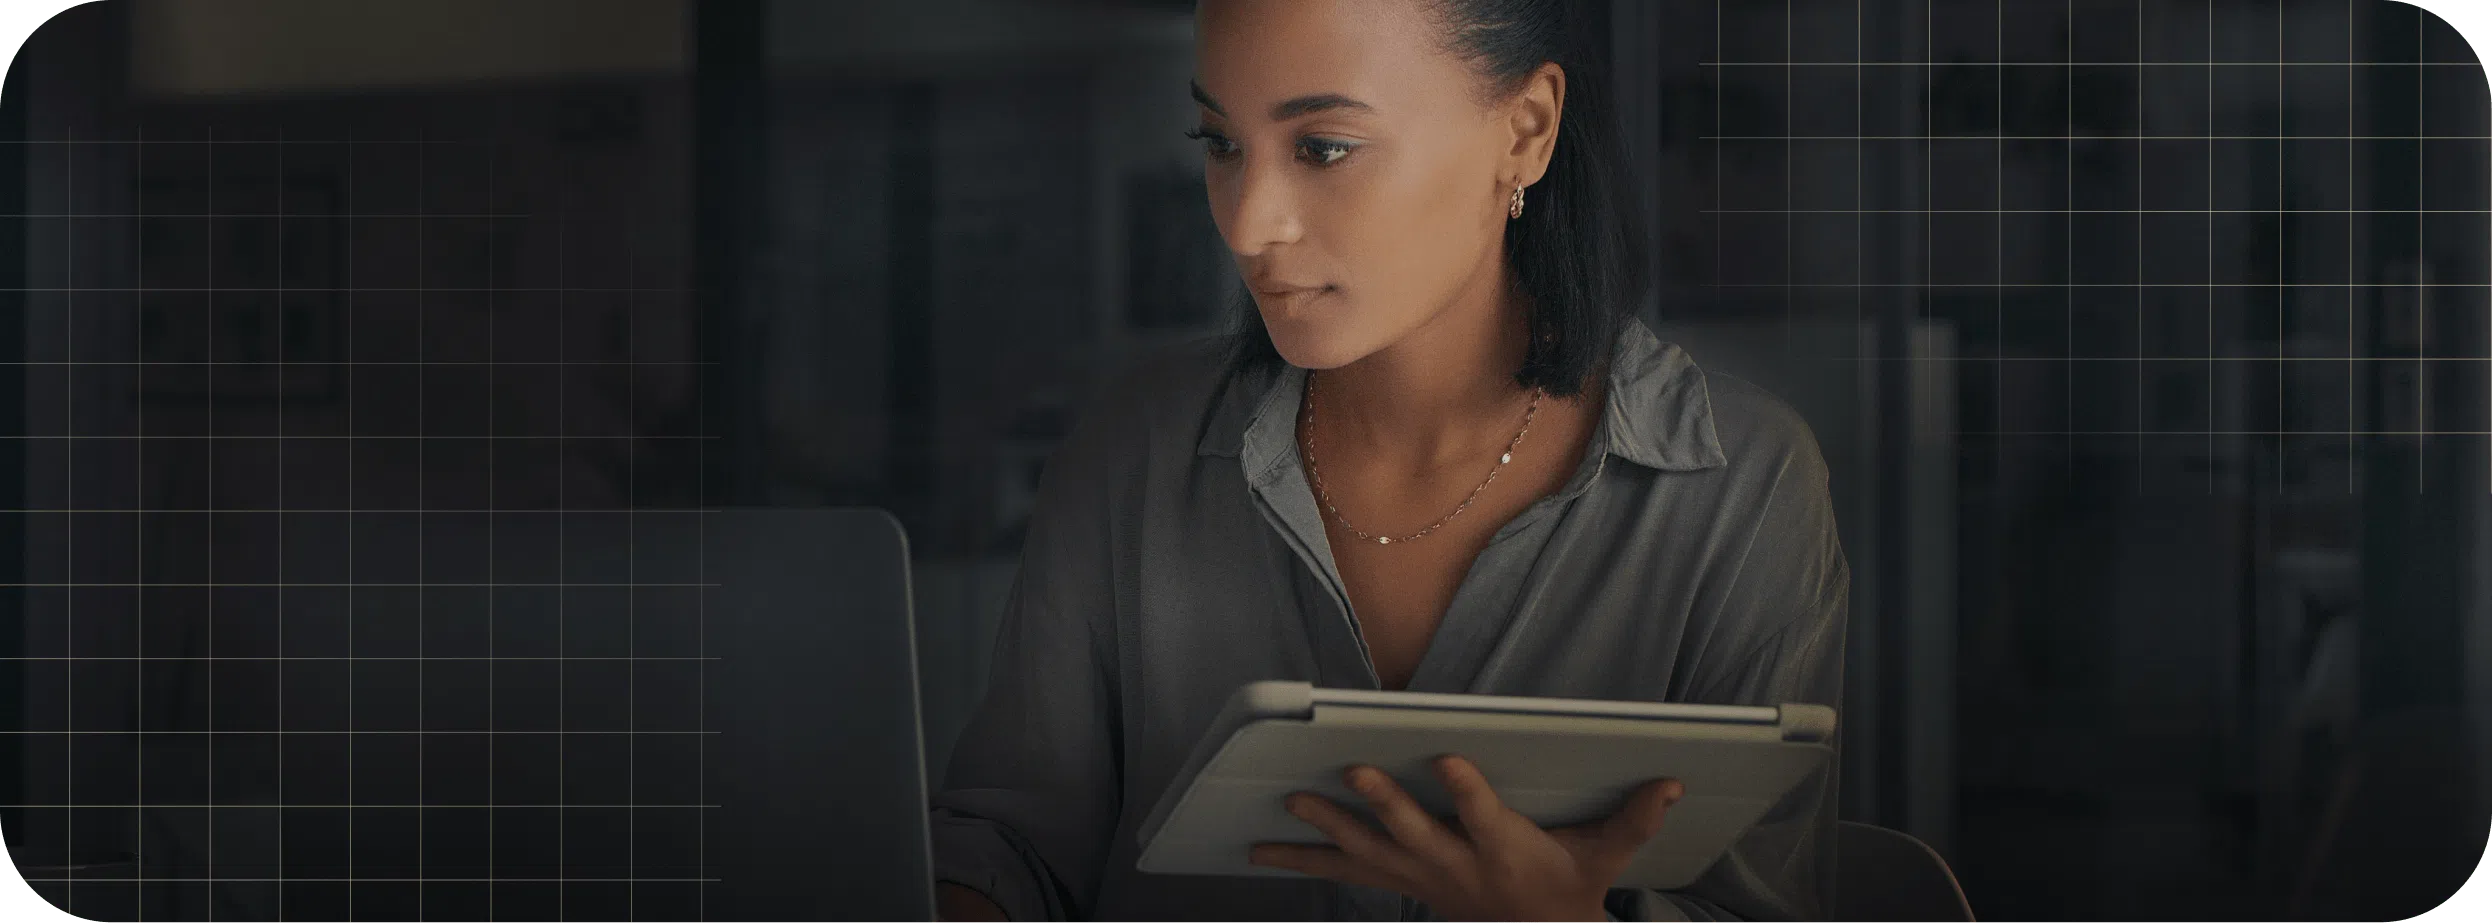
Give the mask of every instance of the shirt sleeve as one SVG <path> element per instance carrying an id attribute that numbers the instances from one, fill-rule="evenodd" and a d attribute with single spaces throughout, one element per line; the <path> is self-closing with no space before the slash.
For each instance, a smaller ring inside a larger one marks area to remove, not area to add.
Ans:
<path id="1" fill-rule="evenodd" d="M 931 797 L 930 816 L 935 878 L 983 892 L 1013 920 L 1064 920 L 1090 917 L 1120 805 L 1118 682 L 1112 617 L 1115 583 L 1112 527 L 1120 504 L 1108 494 L 1115 473 L 1092 463 L 1103 458 L 1100 414 L 1092 414 L 1051 460 L 1039 492 L 1015 578 L 999 623 L 986 690 L 957 741 L 940 790 Z"/>
<path id="2" fill-rule="evenodd" d="M 1802 441 L 1786 456 L 1705 641 L 1727 656 L 1701 655 L 1684 699 L 1691 702 L 1750 705 L 1813 703 L 1839 707 L 1851 576 L 1836 529 L 1824 465 L 1812 442 Z M 1835 754 L 1822 769 L 1805 778 L 1727 850 L 1723 858 L 1687 888 L 1671 892 L 1636 889 L 1613 890 L 1610 905 L 1624 920 L 1824 919 L 1833 886 L 1835 825 L 1838 813 L 1835 779 L 1842 735 L 1839 727 L 1829 742 Z M 1660 836 L 1669 836 L 1666 819 Z"/>

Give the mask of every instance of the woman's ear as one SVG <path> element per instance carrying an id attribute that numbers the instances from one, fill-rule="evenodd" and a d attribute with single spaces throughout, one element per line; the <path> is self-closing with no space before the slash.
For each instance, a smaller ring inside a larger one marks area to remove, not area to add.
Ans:
<path id="1" fill-rule="evenodd" d="M 1566 76 L 1562 67 L 1554 62 L 1545 62 L 1529 76 L 1521 89 L 1507 102 L 1505 123 L 1510 131 L 1508 175 L 1518 176 L 1523 186 L 1535 183 L 1543 176 L 1553 155 L 1563 110 Z"/>

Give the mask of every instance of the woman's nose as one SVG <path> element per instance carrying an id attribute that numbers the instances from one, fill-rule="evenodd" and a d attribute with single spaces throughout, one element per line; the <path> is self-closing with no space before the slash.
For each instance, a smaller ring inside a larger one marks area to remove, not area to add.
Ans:
<path id="1" fill-rule="evenodd" d="M 1271 245 L 1295 242 L 1303 233 L 1302 222 L 1298 215 L 1294 192 L 1290 189 L 1282 170 L 1275 167 L 1259 167 L 1250 161 L 1236 176 L 1230 230 L 1232 249 L 1243 255 L 1257 255 Z"/>

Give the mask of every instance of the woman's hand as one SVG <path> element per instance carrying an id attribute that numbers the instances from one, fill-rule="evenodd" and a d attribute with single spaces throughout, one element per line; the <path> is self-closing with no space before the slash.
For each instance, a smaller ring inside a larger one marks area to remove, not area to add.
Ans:
<path id="1" fill-rule="evenodd" d="M 1605 893 L 1642 845 L 1659 831 L 1668 807 L 1683 794 L 1683 786 L 1674 779 L 1655 780 L 1639 788 L 1619 812 L 1602 821 L 1545 830 L 1505 805 L 1474 764 L 1456 755 L 1436 759 L 1435 768 L 1459 813 L 1454 828 L 1438 820 L 1380 769 L 1354 765 L 1344 776 L 1350 787 L 1364 796 L 1385 830 L 1376 830 L 1330 800 L 1305 791 L 1290 795 L 1289 810 L 1327 835 L 1334 845 L 1257 844 L 1249 857 L 1253 864 L 1284 868 L 1340 882 L 1394 890 L 1424 902 L 1447 919 L 1540 920 L 1603 920 Z"/>

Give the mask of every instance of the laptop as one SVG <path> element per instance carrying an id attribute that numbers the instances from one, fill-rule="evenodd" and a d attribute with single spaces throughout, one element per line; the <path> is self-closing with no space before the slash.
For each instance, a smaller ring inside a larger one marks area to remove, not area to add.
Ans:
<path id="1" fill-rule="evenodd" d="M 282 693 L 299 714 L 394 714 L 432 729 L 430 763 L 383 733 L 358 738 L 360 753 L 332 762 L 315 748 L 283 768 L 291 791 L 338 789 L 364 801 L 396 802 L 390 791 L 420 792 L 428 803 L 490 806 L 429 814 L 438 824 L 422 842 L 413 823 L 291 829 L 286 872 L 307 879 L 337 873 L 352 854 L 362 877 L 488 877 L 474 904 L 432 903 L 435 916 L 604 919 L 934 919 L 935 911 L 908 541 L 891 515 L 863 509 L 745 510 L 575 509 L 450 513 L 366 512 L 334 518 L 337 535 L 288 547 L 289 556 L 331 548 L 356 587 L 300 591 L 286 603 L 299 643 L 326 630 L 368 657 L 327 670 L 255 675 L 247 658 L 218 670 Z M 190 813 L 147 809 L 147 860 L 190 869 Z M 75 857 L 129 855 L 137 848 L 80 819 Z M 234 887 L 214 898 L 271 917 L 273 892 Z M 351 764 L 356 788 L 338 775 Z"/>
<path id="2" fill-rule="evenodd" d="M 710 919 L 936 919 L 926 781 L 907 544 L 901 524 L 874 508 L 803 510 L 724 510 L 705 514 L 699 552 L 706 612 L 707 700 L 709 802 L 718 806 L 705 837 L 713 877 L 702 905 Z"/>

